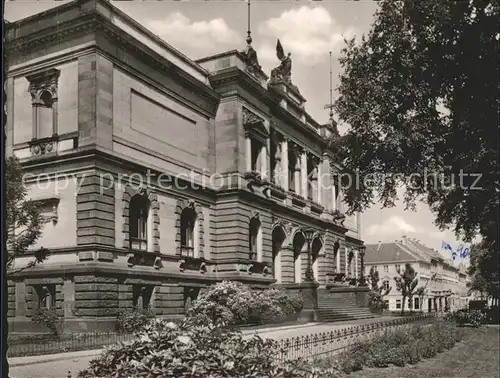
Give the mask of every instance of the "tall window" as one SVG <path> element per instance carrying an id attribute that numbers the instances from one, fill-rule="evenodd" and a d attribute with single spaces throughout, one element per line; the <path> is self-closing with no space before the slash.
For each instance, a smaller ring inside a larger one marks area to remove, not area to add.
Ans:
<path id="1" fill-rule="evenodd" d="M 187 208 L 182 211 L 181 217 L 181 255 L 189 256 L 194 258 L 195 244 L 195 235 L 196 213 L 192 208 Z"/>
<path id="2" fill-rule="evenodd" d="M 149 202 L 145 195 L 135 195 L 131 200 L 129 210 L 130 218 L 129 216 L 130 226 L 130 249 L 147 250 L 148 248 L 148 230 L 147 223 L 148 225 Z"/>
<path id="3" fill-rule="evenodd" d="M 252 139 L 251 142 L 251 170 L 260 172 L 261 170 L 259 165 L 260 161 L 259 157 L 262 149 L 262 145 L 258 142 L 257 141 Z"/>
<path id="4" fill-rule="evenodd" d="M 388 265 L 384 265 L 384 272 L 388 272 L 389 270 L 389 266 Z"/>
<path id="5" fill-rule="evenodd" d="M 32 139 L 38 139 L 50 137 L 58 132 L 57 121 L 57 96 L 58 80 L 60 71 L 56 69 L 51 69 L 46 71 L 27 76 L 26 78 L 30 83 L 29 89 L 32 99 L 33 122 L 32 129 Z"/>
<path id="6" fill-rule="evenodd" d="M 395 268 L 398 273 L 400 272 L 401 268 L 399 264 L 398 264 L 394 266 L 396 267 Z"/>
<path id="7" fill-rule="evenodd" d="M 414 308 L 415 310 L 419 310 L 420 309 L 420 305 L 419 298 L 414 298 Z"/>
<path id="8" fill-rule="evenodd" d="M 389 290 L 389 282 L 390 281 L 386 280 L 384 281 L 383 282 L 383 288 L 385 291 Z"/>
<path id="9" fill-rule="evenodd" d="M 257 218 L 253 218 L 250 222 L 249 231 L 249 247 L 250 259 L 253 260 L 257 260 L 258 252 L 258 239 L 260 228 L 260 222 Z"/>
<path id="10" fill-rule="evenodd" d="M 401 309 L 401 306 L 402 304 L 400 299 L 396 299 L 396 309 Z"/>

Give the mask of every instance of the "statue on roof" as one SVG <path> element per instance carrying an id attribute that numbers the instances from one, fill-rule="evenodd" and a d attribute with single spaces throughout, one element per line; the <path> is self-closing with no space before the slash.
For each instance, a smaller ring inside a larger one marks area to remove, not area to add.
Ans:
<path id="1" fill-rule="evenodd" d="M 274 82 L 284 81 L 285 82 L 291 84 L 291 75 L 292 61 L 290 57 L 292 53 L 289 53 L 286 55 L 279 39 L 278 38 L 276 49 L 277 57 L 281 62 L 279 66 L 275 68 L 271 71 L 271 81 Z"/>
<path id="2" fill-rule="evenodd" d="M 257 53 L 255 49 L 249 44 L 248 44 L 245 51 L 242 51 L 247 69 L 252 73 L 260 72 L 261 71 L 261 67 L 258 61 Z"/>

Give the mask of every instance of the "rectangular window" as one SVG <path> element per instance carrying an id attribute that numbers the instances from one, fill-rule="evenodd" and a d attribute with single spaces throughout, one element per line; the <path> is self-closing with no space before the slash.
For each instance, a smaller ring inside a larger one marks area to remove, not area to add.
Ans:
<path id="1" fill-rule="evenodd" d="M 420 305 L 419 298 L 414 298 L 414 308 L 415 310 L 419 310 L 420 309 Z"/>
<path id="2" fill-rule="evenodd" d="M 389 270 L 389 266 L 388 265 L 384 265 L 384 272 L 388 272 Z"/>
<path id="3" fill-rule="evenodd" d="M 251 170 L 260 172 L 259 162 L 259 158 L 261 151 L 262 147 L 261 146 L 257 141 L 253 140 L 251 140 Z"/>
<path id="4" fill-rule="evenodd" d="M 396 309 L 401 309 L 401 301 L 402 300 L 398 299 L 396 301 Z"/>
<path id="5" fill-rule="evenodd" d="M 401 269 L 399 264 L 396 264 L 395 267 L 396 271 L 399 273 Z"/>
<path id="6" fill-rule="evenodd" d="M 388 300 L 384 300 L 384 302 L 386 306 L 386 308 L 389 308 L 390 301 Z"/>
<path id="7" fill-rule="evenodd" d="M 144 285 L 134 285 L 133 290 L 133 305 L 134 309 L 139 310 L 145 310 L 151 307 L 151 302 L 154 289 L 154 286 L 150 285 L 142 286 Z"/>

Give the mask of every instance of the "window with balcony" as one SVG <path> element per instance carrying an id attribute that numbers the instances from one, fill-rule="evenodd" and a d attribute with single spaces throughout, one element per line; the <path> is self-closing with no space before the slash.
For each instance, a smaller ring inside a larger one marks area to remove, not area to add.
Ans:
<path id="1" fill-rule="evenodd" d="M 149 202 L 146 196 L 137 194 L 130 201 L 129 211 L 130 243 L 130 249 L 148 251 L 148 229 L 149 207 Z"/>

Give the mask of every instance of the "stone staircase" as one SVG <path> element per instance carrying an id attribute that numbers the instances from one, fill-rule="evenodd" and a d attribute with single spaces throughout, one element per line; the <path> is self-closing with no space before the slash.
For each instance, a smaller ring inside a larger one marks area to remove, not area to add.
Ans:
<path id="1" fill-rule="evenodd" d="M 379 316 L 371 312 L 368 307 L 363 307 L 359 305 L 354 291 L 347 289 L 330 289 L 318 289 L 318 299 L 317 320 L 327 322 L 345 321 L 363 319 L 374 318 Z"/>

